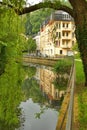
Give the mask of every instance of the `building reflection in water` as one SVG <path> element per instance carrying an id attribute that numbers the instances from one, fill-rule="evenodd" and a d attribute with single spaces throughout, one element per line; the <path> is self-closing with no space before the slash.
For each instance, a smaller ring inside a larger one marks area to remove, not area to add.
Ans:
<path id="1" fill-rule="evenodd" d="M 37 67 L 37 71 L 35 76 L 34 77 L 36 78 L 40 85 L 40 88 L 43 93 L 43 95 L 47 97 L 50 103 L 56 103 L 61 100 L 65 92 L 64 90 L 60 90 L 59 92 L 59 90 L 55 88 L 54 84 L 52 82 L 54 81 L 55 77 L 56 76 L 52 70 L 52 68 L 51 67 L 47 67 L 43 66 L 44 67 Z"/>

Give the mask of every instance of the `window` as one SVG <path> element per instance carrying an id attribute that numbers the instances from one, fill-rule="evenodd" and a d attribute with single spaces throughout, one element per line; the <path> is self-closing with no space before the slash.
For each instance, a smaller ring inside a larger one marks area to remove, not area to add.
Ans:
<path id="1" fill-rule="evenodd" d="M 69 15 L 66 15 L 67 19 L 69 18 Z"/>
<path id="2" fill-rule="evenodd" d="M 62 36 L 65 36 L 65 34 L 66 33 L 62 32 Z"/>
<path id="3" fill-rule="evenodd" d="M 61 27 L 60 23 L 56 23 L 56 28 L 60 29 Z"/>
<path id="4" fill-rule="evenodd" d="M 56 23 L 56 28 L 58 28 L 58 23 Z"/>
<path id="5" fill-rule="evenodd" d="M 65 23 L 64 22 L 62 26 L 65 27 Z"/>
<path id="6" fill-rule="evenodd" d="M 60 50 L 60 54 L 62 54 L 62 50 Z"/>
<path id="7" fill-rule="evenodd" d="M 66 15 L 65 13 L 63 16 L 63 17 L 65 20 L 67 16 Z"/>
<path id="8" fill-rule="evenodd" d="M 56 32 L 56 37 L 58 37 L 58 32 Z"/>
<path id="9" fill-rule="evenodd" d="M 61 32 L 59 32 L 59 38 L 61 38 Z"/>
<path id="10" fill-rule="evenodd" d="M 66 36 L 68 37 L 68 32 L 66 32 Z"/>
<path id="11" fill-rule="evenodd" d="M 68 22 L 66 25 L 67 29 L 68 27 Z"/>

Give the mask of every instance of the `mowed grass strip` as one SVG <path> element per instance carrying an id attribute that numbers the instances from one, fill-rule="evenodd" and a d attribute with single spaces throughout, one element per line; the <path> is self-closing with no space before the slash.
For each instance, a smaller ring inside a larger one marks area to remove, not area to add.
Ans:
<path id="1" fill-rule="evenodd" d="M 77 88 L 78 100 L 78 107 L 79 111 L 78 109 L 79 113 L 79 126 L 80 124 L 79 130 L 87 130 L 87 87 L 84 86 L 85 79 L 83 70 L 83 66 L 81 61 L 75 61 L 76 69 L 76 87 L 79 87 Z"/>
<path id="2" fill-rule="evenodd" d="M 85 82 L 85 79 L 84 74 L 82 61 L 75 61 L 76 71 L 76 84 L 80 84 Z"/>

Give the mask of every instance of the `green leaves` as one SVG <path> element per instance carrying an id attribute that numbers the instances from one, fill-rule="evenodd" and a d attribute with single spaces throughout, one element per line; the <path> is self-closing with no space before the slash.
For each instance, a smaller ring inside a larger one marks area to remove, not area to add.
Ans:
<path id="1" fill-rule="evenodd" d="M 2 31 L 0 31 L 0 121 L 4 122 L 4 126 L 6 124 L 9 126 L 18 124 L 19 120 L 17 114 L 18 116 L 17 110 L 20 103 L 22 99 L 22 94 L 21 85 L 23 77 L 23 71 L 21 68 L 21 62 L 20 64 L 16 63 L 18 57 L 19 60 L 21 57 L 22 51 L 24 47 L 24 42 L 21 40 L 24 40 L 20 37 L 19 37 L 22 32 L 23 34 L 23 31 L 21 27 L 20 29 L 21 24 L 20 19 L 14 12 L 14 11 L 7 8 L 4 11 L 4 7 L 1 15 L 0 13 L 0 26 Z M 4 129 L 1 126 L 0 124 L 0 129 Z"/>
<path id="2" fill-rule="evenodd" d="M 27 40 L 28 44 L 28 51 L 31 52 L 35 52 L 37 46 L 36 43 L 32 38 L 33 37 L 29 37 L 28 42 Z"/>
<path id="3" fill-rule="evenodd" d="M 55 73 L 61 74 L 65 74 L 65 73 L 69 74 L 71 65 L 72 65 L 72 61 L 67 59 L 61 59 L 63 60 L 58 60 L 58 62 L 54 65 L 54 69 L 53 69 Z"/>
<path id="4" fill-rule="evenodd" d="M 70 73 L 70 71 L 72 64 L 72 60 L 70 59 L 61 59 L 63 60 L 58 60 L 58 61 L 54 66 L 53 70 L 56 74 L 56 76 L 53 82 L 54 85 L 57 89 L 62 90 L 66 89 L 68 81 L 68 77 Z"/>
<path id="5" fill-rule="evenodd" d="M 39 10 L 38 10 L 34 12 L 30 13 L 32 14 L 27 14 L 26 17 L 25 30 L 25 34 L 29 35 L 36 34 L 38 31 L 39 33 L 40 27 L 40 26 L 45 19 L 50 15 L 53 10 L 51 9 L 41 9 Z"/>

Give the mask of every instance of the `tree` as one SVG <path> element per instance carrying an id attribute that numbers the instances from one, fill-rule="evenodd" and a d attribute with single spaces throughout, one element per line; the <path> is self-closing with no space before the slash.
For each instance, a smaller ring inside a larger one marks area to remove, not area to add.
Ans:
<path id="1" fill-rule="evenodd" d="M 78 43 L 76 42 L 72 49 L 74 51 L 78 51 L 76 52 L 80 51 L 78 49 Z"/>
<path id="2" fill-rule="evenodd" d="M 53 1 L 47 0 L 49 1 L 42 2 L 38 4 L 32 6 L 26 7 L 25 6 L 22 10 L 18 10 L 18 8 L 16 8 L 14 9 L 16 13 L 20 15 L 31 12 L 37 10 L 41 8 L 52 8 L 56 10 L 61 10 L 65 11 L 71 15 L 74 19 L 76 28 L 75 35 L 76 33 L 76 37 L 78 44 L 78 48 L 79 46 L 80 53 L 82 60 L 84 69 L 85 77 L 85 86 L 87 86 L 87 0 L 68 0 L 71 5 L 70 7 L 66 5 L 63 4 L 60 0 L 56 0 L 52 2 Z M 11 8 L 13 8 L 12 6 Z"/>
<path id="3" fill-rule="evenodd" d="M 53 10 L 51 9 L 42 9 L 38 10 L 29 14 L 26 14 L 26 18 L 25 27 L 25 34 L 28 35 L 32 35 L 38 33 L 40 30 L 40 26 L 43 21 L 51 14 Z"/>
<path id="4" fill-rule="evenodd" d="M 31 38 L 33 37 L 29 37 L 28 42 L 28 51 L 31 52 L 35 52 L 37 45 L 36 47 L 36 43 L 34 39 Z"/>
<path id="5" fill-rule="evenodd" d="M 0 8 L 0 30 L 1 28 L 0 35 L 0 129 L 5 129 L 5 125 L 6 127 L 6 129 L 10 129 L 11 126 L 16 125 L 20 122 L 19 121 L 18 115 L 19 111 L 18 107 L 22 99 L 23 99 L 22 96 L 21 84 L 23 79 L 23 74 L 24 72 L 22 68 L 21 67 L 21 63 L 17 63 L 17 58 L 19 61 L 19 57 L 21 59 L 22 50 L 24 49 L 24 43 L 22 40 L 22 36 L 19 34 L 23 33 L 23 31 L 21 26 L 20 17 L 14 12 L 15 11 L 11 9 L 7 10 L 9 9 L 2 7 L 4 8 Z M 1 125 L 1 122 L 3 122 L 3 125 Z M 14 99 L 15 97 L 15 101 Z M 8 125 L 8 128 L 7 127 Z"/>
<path id="6" fill-rule="evenodd" d="M 57 60 L 59 61 L 55 63 L 53 69 L 54 73 L 56 74 L 54 79 L 53 82 L 54 86 L 59 90 L 63 90 L 66 89 L 69 77 L 70 73 L 70 71 L 72 64 L 72 59 L 62 59 L 64 60 L 60 59 L 62 60 Z"/>
<path id="7" fill-rule="evenodd" d="M 32 27 L 33 27 L 30 20 L 30 14 L 27 14 L 26 17 L 25 30 L 25 34 L 27 35 L 31 35 L 32 33 Z"/>
<path id="8" fill-rule="evenodd" d="M 66 6 L 68 5 L 63 5 L 61 1 L 56 0 L 56 2 L 52 2 L 48 1 L 43 3 L 44 2 L 35 5 L 33 6 L 27 7 L 29 8 L 24 8 L 19 14 L 29 13 L 29 12 L 39 9 L 43 7 L 46 8 L 46 7 L 53 8 L 59 10 L 63 10 L 69 13 L 74 19 L 75 24 L 76 28 L 75 35 L 76 33 L 76 37 L 78 44 L 79 49 L 83 64 L 85 76 L 85 86 L 87 86 L 87 1 L 85 0 L 69 0 L 69 1 L 71 5 L 71 7 Z"/>

